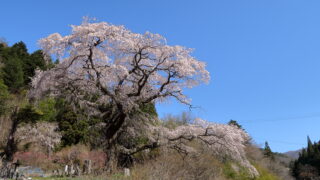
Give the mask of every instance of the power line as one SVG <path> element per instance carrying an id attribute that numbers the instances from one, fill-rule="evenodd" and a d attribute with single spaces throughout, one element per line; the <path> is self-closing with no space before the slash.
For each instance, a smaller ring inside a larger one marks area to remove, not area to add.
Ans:
<path id="1" fill-rule="evenodd" d="M 252 120 L 242 121 L 238 121 L 242 124 L 253 123 L 259 123 L 274 122 L 287 121 L 303 119 L 320 118 L 320 113 L 316 113 L 316 114 L 301 116 L 290 117 L 284 118 L 267 119 L 260 119 Z"/>
<path id="2" fill-rule="evenodd" d="M 290 145 L 295 145 L 306 146 L 306 144 L 299 143 L 293 142 L 284 141 L 272 140 L 263 140 L 265 141 L 273 143 L 283 144 Z M 264 138 L 256 138 L 254 139 L 258 139 L 262 140 Z"/>

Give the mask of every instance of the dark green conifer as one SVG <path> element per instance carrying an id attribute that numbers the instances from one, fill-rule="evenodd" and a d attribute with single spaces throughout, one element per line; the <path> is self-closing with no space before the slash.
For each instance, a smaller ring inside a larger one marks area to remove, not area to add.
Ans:
<path id="1" fill-rule="evenodd" d="M 11 47 L 11 51 L 17 55 L 17 57 L 21 59 L 22 60 L 23 60 L 27 59 L 29 55 L 28 52 L 27 48 L 24 42 L 20 41 L 21 42 L 16 43 Z"/>
<path id="2" fill-rule="evenodd" d="M 308 141 L 307 151 L 309 156 L 313 156 L 314 154 L 314 150 L 313 143 L 311 141 L 309 136 L 307 136 L 307 143 Z"/>
<path id="3" fill-rule="evenodd" d="M 264 155 L 267 157 L 273 157 L 273 153 L 267 141 L 265 143 L 264 151 Z"/>
<path id="4" fill-rule="evenodd" d="M 240 129 L 242 129 L 242 127 L 236 120 L 232 120 L 232 118 L 228 123 L 228 125 L 232 125 L 238 127 Z"/>
<path id="5" fill-rule="evenodd" d="M 35 71 L 37 68 L 42 70 L 46 70 L 48 68 L 42 50 L 38 50 L 34 52 L 26 59 L 25 58 L 24 65 L 24 74 L 25 78 L 24 81 L 25 85 L 27 85 L 31 82 L 31 78 L 35 75 Z"/>
<path id="6" fill-rule="evenodd" d="M 22 66 L 20 61 L 18 58 L 13 56 L 14 57 L 8 57 L 5 61 L 3 69 L 3 80 L 5 85 L 8 86 L 9 90 L 14 93 L 17 93 L 22 87 L 24 83 L 24 79 Z"/>
<path id="7" fill-rule="evenodd" d="M 299 158 L 293 163 L 292 172 L 293 176 L 297 178 L 298 179 L 314 179 L 315 177 L 319 177 L 320 167 L 320 144 L 318 143 L 312 143 L 308 135 L 307 140 L 307 147 L 302 149 L 301 153 L 299 154 Z"/>

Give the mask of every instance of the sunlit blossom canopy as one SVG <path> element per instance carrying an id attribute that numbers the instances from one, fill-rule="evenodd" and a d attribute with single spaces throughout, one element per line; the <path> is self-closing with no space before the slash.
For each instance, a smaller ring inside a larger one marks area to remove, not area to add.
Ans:
<path id="1" fill-rule="evenodd" d="M 39 43 L 47 55 L 53 55 L 59 59 L 60 63 L 54 68 L 45 72 L 38 71 L 32 82 L 33 89 L 32 96 L 40 96 L 49 90 L 54 94 L 59 94 L 60 91 L 69 92 L 75 99 L 82 99 L 91 95 L 99 97 L 94 103 L 104 103 L 109 101 L 113 101 L 121 104 L 130 109 L 134 104 L 143 103 L 147 103 L 156 100 L 163 100 L 169 97 L 174 97 L 182 103 L 189 104 L 189 100 L 183 93 L 183 88 L 191 88 L 202 82 L 207 83 L 210 78 L 209 73 L 205 68 L 205 63 L 198 60 L 191 55 L 192 50 L 181 46 L 172 46 L 168 45 L 165 38 L 158 34 L 153 34 L 149 32 L 142 34 L 134 33 L 130 31 L 123 26 L 112 25 L 106 22 L 94 23 L 85 22 L 77 26 L 72 26 L 72 34 L 65 36 L 55 33 L 50 35 L 46 38 L 41 39 Z"/>

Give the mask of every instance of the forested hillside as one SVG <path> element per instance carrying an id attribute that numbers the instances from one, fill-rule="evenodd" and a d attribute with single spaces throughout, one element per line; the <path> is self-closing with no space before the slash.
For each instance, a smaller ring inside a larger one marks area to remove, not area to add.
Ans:
<path id="1" fill-rule="evenodd" d="M 319 179 L 320 173 L 320 142 L 316 142 L 312 143 L 312 142 L 308 136 L 307 141 L 307 147 L 302 149 L 298 157 L 294 162 L 292 165 L 292 170 L 294 177 L 295 177 L 300 180 L 305 179 Z"/>

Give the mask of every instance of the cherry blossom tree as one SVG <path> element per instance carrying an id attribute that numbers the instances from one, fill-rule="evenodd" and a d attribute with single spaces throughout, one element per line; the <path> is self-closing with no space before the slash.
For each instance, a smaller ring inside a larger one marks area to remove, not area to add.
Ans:
<path id="1" fill-rule="evenodd" d="M 153 34 L 148 32 L 141 34 L 134 33 L 121 26 L 112 25 L 104 22 L 98 23 L 91 23 L 85 22 L 78 26 L 72 26 L 72 34 L 67 36 L 62 36 L 56 32 L 46 38 L 40 40 L 40 44 L 44 51 L 49 55 L 56 55 L 62 61 L 56 67 L 48 71 L 38 71 L 32 82 L 33 89 L 30 96 L 38 97 L 43 95 L 48 92 L 57 95 L 62 94 L 66 94 L 70 97 L 68 99 L 96 110 L 100 106 L 112 105 L 117 108 L 119 114 L 115 116 L 107 129 L 108 133 L 108 138 L 112 138 L 121 126 L 126 116 L 140 105 L 156 101 L 163 101 L 169 97 L 173 97 L 182 103 L 190 105 L 190 101 L 183 93 L 183 88 L 192 88 L 200 83 L 209 81 L 209 73 L 205 68 L 205 63 L 198 60 L 190 55 L 193 50 L 180 46 L 168 46 L 165 38 L 157 34 Z"/>
<path id="2" fill-rule="evenodd" d="M 40 145 L 44 149 L 46 150 L 46 154 L 50 156 L 56 146 L 61 142 L 61 139 L 62 135 L 57 130 L 58 127 L 56 123 L 39 122 L 35 124 L 27 124 L 18 128 L 15 137 L 17 139 L 17 143 L 22 142 L 25 144 L 32 143 Z"/>
<path id="3" fill-rule="evenodd" d="M 92 23 L 88 21 L 84 21 L 81 25 L 72 25 L 72 34 L 63 36 L 58 33 L 51 34 L 47 37 L 40 40 L 39 43 L 45 53 L 48 57 L 53 56 L 59 59 L 60 63 L 50 70 L 44 71 L 38 70 L 32 81 L 33 88 L 30 92 L 30 97 L 34 99 L 48 95 L 57 96 L 63 96 L 71 103 L 85 111 L 90 115 L 99 115 L 106 118 L 105 135 L 109 145 L 114 144 L 120 133 L 129 121 L 133 121 L 130 115 L 134 112 L 138 111 L 140 106 L 145 104 L 165 101 L 171 97 L 186 105 L 190 105 L 190 99 L 184 95 L 183 89 L 187 88 L 191 88 L 202 83 L 208 83 L 210 76 L 205 63 L 198 60 L 191 55 L 192 49 L 180 46 L 174 46 L 168 45 L 166 39 L 161 35 L 148 32 L 141 34 L 132 32 L 123 26 L 114 25 L 104 22 L 98 22 Z"/>
<path id="4" fill-rule="evenodd" d="M 198 60 L 191 55 L 192 49 L 179 46 L 168 45 L 165 38 L 160 35 L 147 32 L 143 34 L 134 33 L 122 26 L 113 25 L 105 22 L 93 23 L 85 21 L 80 25 L 72 27 L 72 34 L 65 36 L 55 33 L 39 41 L 47 57 L 54 56 L 60 60 L 59 64 L 47 71 L 37 71 L 35 76 L 32 80 L 32 89 L 29 96 L 34 99 L 49 95 L 54 96 L 62 96 L 75 107 L 85 112 L 89 115 L 98 115 L 105 119 L 103 128 L 105 133 L 108 168 L 114 168 L 113 162 L 119 162 L 119 154 L 125 155 L 125 159 L 130 161 L 130 156 L 138 152 L 159 147 L 165 147 L 176 150 L 180 153 L 187 154 L 194 152 L 193 148 L 187 144 L 192 141 L 197 141 L 205 147 L 215 155 L 227 156 L 248 168 L 252 176 L 258 176 L 258 171 L 247 161 L 245 153 L 245 146 L 249 139 L 248 134 L 241 129 L 228 125 L 222 125 L 209 123 L 200 119 L 196 119 L 196 123 L 184 125 L 172 130 L 156 125 L 154 118 L 139 115 L 139 108 L 144 104 L 162 102 L 172 98 L 181 103 L 191 106 L 190 99 L 182 92 L 186 88 L 191 88 L 203 83 L 208 83 L 210 76 L 205 63 Z M 123 139 L 132 141 L 135 137 L 142 137 L 149 137 L 146 143 L 135 145 L 128 143 L 122 143 Z"/>
<path id="5" fill-rule="evenodd" d="M 238 163 L 248 171 L 249 175 L 253 178 L 259 176 L 258 172 L 255 168 L 249 161 L 247 158 L 245 149 L 251 138 L 244 130 L 234 125 L 229 125 L 213 123 L 208 122 L 197 117 L 194 124 L 180 126 L 174 130 L 169 130 L 165 128 L 160 128 L 164 136 L 162 143 L 177 151 L 182 154 L 186 155 L 191 154 L 195 154 L 200 153 L 196 149 L 188 144 L 192 141 L 196 141 L 202 145 L 207 151 L 206 153 L 211 154 L 223 160 L 226 158 Z"/>

